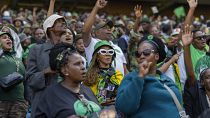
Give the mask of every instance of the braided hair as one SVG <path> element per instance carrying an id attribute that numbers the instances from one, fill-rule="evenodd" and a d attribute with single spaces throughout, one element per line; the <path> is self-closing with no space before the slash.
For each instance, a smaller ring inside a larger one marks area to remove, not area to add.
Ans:
<path id="1" fill-rule="evenodd" d="M 50 50 L 49 57 L 50 68 L 54 71 L 58 71 L 61 76 L 61 77 L 65 77 L 64 76 L 61 71 L 61 68 L 65 66 L 68 62 L 69 60 L 69 56 L 73 55 L 75 53 L 79 53 L 76 50 L 76 48 L 74 46 L 67 43 L 62 43 L 64 42 L 57 44 Z"/>

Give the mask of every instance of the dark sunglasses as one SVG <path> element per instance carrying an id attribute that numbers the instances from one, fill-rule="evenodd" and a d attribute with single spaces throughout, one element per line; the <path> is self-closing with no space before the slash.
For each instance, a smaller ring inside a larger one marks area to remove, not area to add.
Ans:
<path id="1" fill-rule="evenodd" d="M 141 52 L 136 51 L 135 54 L 135 55 L 137 58 L 141 57 L 142 53 L 144 56 L 149 56 L 150 54 L 155 52 L 156 51 L 151 49 L 147 49 Z"/>
<path id="2" fill-rule="evenodd" d="M 199 36 L 197 37 L 194 38 L 200 41 L 201 40 L 206 40 L 206 36 Z"/>

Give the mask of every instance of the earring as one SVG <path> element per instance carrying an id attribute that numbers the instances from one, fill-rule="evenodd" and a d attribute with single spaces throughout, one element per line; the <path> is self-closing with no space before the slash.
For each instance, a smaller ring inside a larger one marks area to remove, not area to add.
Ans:
<path id="1" fill-rule="evenodd" d="M 70 74 L 67 73 L 63 75 L 67 76 Z"/>

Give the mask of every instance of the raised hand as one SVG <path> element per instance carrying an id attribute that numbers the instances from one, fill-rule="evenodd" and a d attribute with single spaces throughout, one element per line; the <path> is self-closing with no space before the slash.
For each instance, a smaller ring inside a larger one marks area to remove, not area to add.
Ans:
<path id="1" fill-rule="evenodd" d="M 176 62 L 179 58 L 180 56 L 183 52 L 182 51 L 180 52 L 176 53 L 178 54 L 173 55 L 173 57 L 171 59 L 172 63 Z"/>
<path id="2" fill-rule="evenodd" d="M 189 4 L 190 8 L 196 8 L 198 3 L 198 0 L 187 0 L 188 4 Z"/>
<path id="3" fill-rule="evenodd" d="M 39 9 L 37 7 L 33 7 L 33 11 L 37 12 L 36 11 Z"/>
<path id="4" fill-rule="evenodd" d="M 140 64 L 139 65 L 139 76 L 141 77 L 145 77 L 149 72 L 150 67 L 152 63 L 152 62 L 145 61 Z"/>
<path id="5" fill-rule="evenodd" d="M 107 2 L 106 0 L 97 0 L 96 5 L 95 6 L 100 9 L 104 8 L 106 6 Z"/>
<path id="6" fill-rule="evenodd" d="M 193 34 L 191 30 L 192 29 L 191 26 L 187 25 L 186 25 L 182 34 L 182 42 L 184 46 L 188 46 L 192 43 L 193 39 Z"/>
<path id="7" fill-rule="evenodd" d="M 134 8 L 134 10 L 136 18 L 140 18 L 142 14 L 143 11 L 142 10 L 140 5 L 136 5 Z"/>

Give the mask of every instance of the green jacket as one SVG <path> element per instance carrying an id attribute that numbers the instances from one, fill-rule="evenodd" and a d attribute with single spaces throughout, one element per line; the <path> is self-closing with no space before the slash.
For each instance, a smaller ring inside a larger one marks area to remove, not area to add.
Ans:
<path id="1" fill-rule="evenodd" d="M 12 53 L 8 52 L 4 52 L 0 57 L 0 80 L 1 78 L 13 73 L 14 72 L 16 72 L 18 70 L 18 73 L 22 74 L 24 77 L 25 73 L 25 68 L 23 64 L 21 59 L 16 58 Z M 23 82 L 19 84 L 12 89 L 8 91 L 5 91 L 0 88 L 0 101 L 24 101 L 24 89 Z M 18 66 L 18 69 L 17 68 Z"/>

